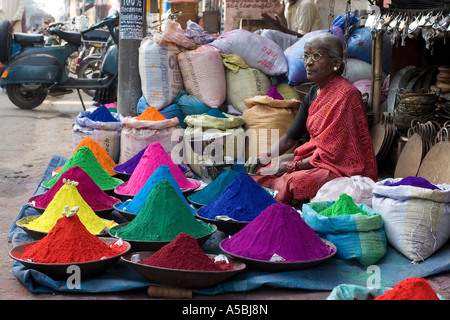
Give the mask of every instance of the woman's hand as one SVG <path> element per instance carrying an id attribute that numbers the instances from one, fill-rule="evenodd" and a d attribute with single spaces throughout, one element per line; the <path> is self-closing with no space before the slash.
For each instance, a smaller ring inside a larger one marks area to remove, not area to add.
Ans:
<path id="1" fill-rule="evenodd" d="M 255 157 L 250 157 L 247 161 L 244 166 L 245 170 L 250 174 L 252 174 L 256 172 L 262 167 L 269 164 L 271 162 L 271 158 L 268 155 L 264 154 L 263 155 L 259 155 Z"/>

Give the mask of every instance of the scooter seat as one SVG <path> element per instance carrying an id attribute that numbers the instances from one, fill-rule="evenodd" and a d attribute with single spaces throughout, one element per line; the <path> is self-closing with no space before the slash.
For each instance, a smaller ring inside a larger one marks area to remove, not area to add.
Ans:
<path id="1" fill-rule="evenodd" d="M 48 30 L 49 35 L 50 34 L 55 35 L 66 41 L 70 44 L 76 46 L 80 46 L 81 44 L 82 37 L 80 33 L 76 32 L 67 32 L 56 28 L 52 28 Z"/>
<path id="2" fill-rule="evenodd" d="M 90 41 L 106 42 L 109 38 L 110 34 L 109 31 L 100 29 L 96 29 L 83 33 L 82 31 L 82 34 L 83 40 Z"/>
<path id="3" fill-rule="evenodd" d="M 23 46 L 30 46 L 38 44 L 44 44 L 44 36 L 41 34 L 34 34 L 18 33 L 14 33 L 14 42 Z"/>

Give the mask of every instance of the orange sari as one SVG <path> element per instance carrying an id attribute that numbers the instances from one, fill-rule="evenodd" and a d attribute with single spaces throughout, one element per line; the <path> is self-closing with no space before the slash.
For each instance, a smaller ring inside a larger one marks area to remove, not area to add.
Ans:
<path id="1" fill-rule="evenodd" d="M 340 76 L 336 76 L 322 89 L 310 106 L 306 126 L 311 138 L 308 142 L 298 147 L 294 152 L 294 160 L 298 161 L 310 157 L 309 161 L 315 168 L 308 170 L 303 170 L 286 173 L 279 177 L 275 175 L 269 175 L 253 176 L 254 180 L 262 186 L 278 191 L 276 201 L 287 203 L 294 199 L 301 201 L 309 201 L 325 183 L 339 177 L 361 175 L 377 181 L 378 171 L 376 159 L 369 131 L 367 118 L 360 92 L 346 79 Z"/>

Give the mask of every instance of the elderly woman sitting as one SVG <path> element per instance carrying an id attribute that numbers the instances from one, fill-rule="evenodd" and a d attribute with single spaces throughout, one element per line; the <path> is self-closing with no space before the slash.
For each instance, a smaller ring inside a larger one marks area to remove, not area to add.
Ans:
<path id="1" fill-rule="evenodd" d="M 325 183 L 338 177 L 359 175 L 371 178 L 376 182 L 378 173 L 377 163 L 369 131 L 366 112 L 359 90 L 341 75 L 345 67 L 343 61 L 343 46 L 340 39 L 329 33 L 320 33 L 310 38 L 305 44 L 304 54 L 301 58 L 304 62 L 308 80 L 315 83 L 303 100 L 292 125 L 286 134 L 268 150 L 266 154 L 249 158 L 245 166 L 249 173 L 257 173 L 253 178 L 262 186 L 278 191 L 276 200 L 283 203 L 296 202 L 308 202 Z M 311 140 L 296 148 L 293 155 L 284 155 L 284 153 L 296 145 L 299 139 L 307 131 Z M 269 165 L 272 158 L 281 154 L 277 166 Z"/>

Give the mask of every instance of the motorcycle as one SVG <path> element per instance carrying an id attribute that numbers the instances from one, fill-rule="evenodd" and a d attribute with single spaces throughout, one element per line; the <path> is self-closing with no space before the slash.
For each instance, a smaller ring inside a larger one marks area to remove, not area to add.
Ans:
<path id="1" fill-rule="evenodd" d="M 115 45 L 110 46 L 104 58 L 101 70 L 101 78 L 83 79 L 70 77 L 67 62 L 72 53 L 78 50 L 82 42 L 82 34 L 78 32 L 67 32 L 56 28 L 48 29 L 49 34 L 56 35 L 65 41 L 65 45 L 43 46 L 36 44 L 43 39 L 36 39 L 35 35 L 25 34 L 17 34 L 6 36 L 0 34 L 0 47 L 9 48 L 13 41 L 21 46 L 19 52 L 12 56 L 9 49 L 4 49 L 0 53 L 0 57 L 7 57 L 0 80 L 0 85 L 5 87 L 8 97 L 13 104 L 23 109 L 32 109 L 42 104 L 48 95 L 61 95 L 71 93 L 76 89 L 84 110 L 84 104 L 80 91 L 84 89 L 99 90 L 106 89 L 117 81 L 118 71 L 118 45 L 116 29 L 119 24 L 119 15 L 115 13 L 87 29 L 81 32 L 86 33 L 106 26 Z M 2 24 L 0 30 L 5 29 Z"/>

